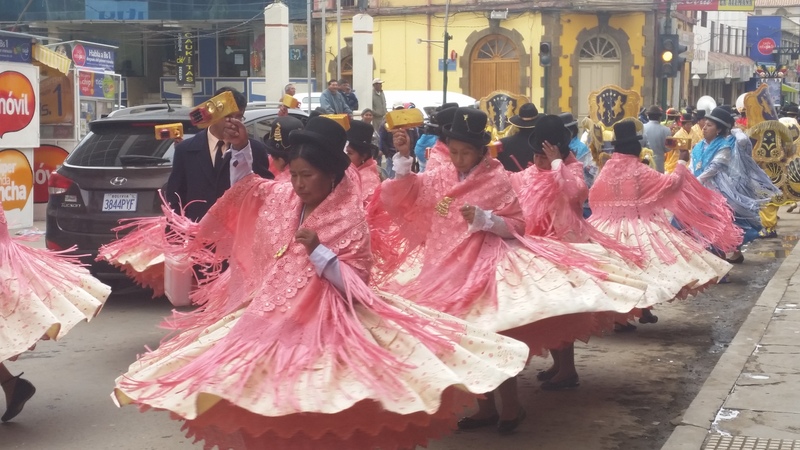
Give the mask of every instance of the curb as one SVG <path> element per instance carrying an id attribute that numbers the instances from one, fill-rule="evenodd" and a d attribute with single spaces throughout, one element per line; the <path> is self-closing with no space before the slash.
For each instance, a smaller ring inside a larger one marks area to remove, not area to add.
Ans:
<path id="1" fill-rule="evenodd" d="M 765 288 L 742 325 L 683 416 L 680 423 L 660 450 L 700 450 L 709 434 L 711 426 L 718 412 L 733 389 L 748 360 L 763 337 L 772 319 L 775 309 L 782 299 L 792 279 L 800 269 L 800 247 L 785 259 Z"/>

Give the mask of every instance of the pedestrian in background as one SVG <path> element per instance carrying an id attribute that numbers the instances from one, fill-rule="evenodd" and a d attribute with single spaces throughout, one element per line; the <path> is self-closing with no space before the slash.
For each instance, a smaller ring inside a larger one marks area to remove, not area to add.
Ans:
<path id="1" fill-rule="evenodd" d="M 339 91 L 344 98 L 351 111 L 357 111 L 359 107 L 359 103 L 355 93 L 351 88 L 349 82 L 345 79 L 341 79 L 338 81 L 339 87 Z"/>
<path id="2" fill-rule="evenodd" d="M 338 80 L 332 80 L 328 82 L 328 88 L 320 96 L 320 106 L 325 112 L 325 114 L 346 114 L 352 117 L 353 111 L 347 104 L 343 95 L 339 91 Z"/>
<path id="3" fill-rule="evenodd" d="M 661 173 L 664 173 L 664 165 L 666 149 L 666 139 L 672 135 L 670 129 L 666 126 L 662 125 L 660 121 L 663 113 L 659 106 L 653 105 L 647 110 L 647 116 L 649 120 L 644 126 L 643 131 L 644 145 L 653 151 L 654 159 L 656 166 L 656 170 Z"/>
<path id="4" fill-rule="evenodd" d="M 374 117 L 373 122 L 373 126 L 377 132 L 383 121 L 387 112 L 387 105 L 385 95 L 383 91 L 383 81 L 379 78 L 375 78 L 372 83 L 373 87 L 372 98 L 372 108 Z"/>

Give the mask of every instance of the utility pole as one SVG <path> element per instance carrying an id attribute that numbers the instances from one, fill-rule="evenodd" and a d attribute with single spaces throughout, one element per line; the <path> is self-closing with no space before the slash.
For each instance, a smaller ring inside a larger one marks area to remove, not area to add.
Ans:
<path id="1" fill-rule="evenodd" d="M 450 0 L 447 0 L 445 6 L 444 31 L 443 42 L 444 40 L 443 69 L 443 104 L 447 102 L 447 95 L 448 73 L 448 64 L 449 54 L 448 50 L 449 46 L 449 42 L 452 38 L 452 36 L 448 34 L 449 8 L 450 4 Z"/>
<path id="2" fill-rule="evenodd" d="M 336 12 L 337 16 L 337 78 L 335 79 L 339 80 L 342 78 L 341 67 L 341 0 L 337 0 L 336 6 L 337 10 Z"/>
<path id="3" fill-rule="evenodd" d="M 668 78 L 662 75 L 659 79 L 660 85 L 660 102 L 659 102 L 662 107 L 666 108 L 667 104 L 667 90 Z M 671 0 L 666 0 L 666 13 L 664 29 L 662 34 L 670 34 L 672 31 L 671 9 L 672 4 Z M 660 57 L 658 54 L 659 58 L 658 64 L 661 64 Z"/>
<path id="4" fill-rule="evenodd" d="M 307 77 L 308 100 L 305 106 L 309 115 L 311 111 L 310 104 L 311 106 L 311 96 L 313 89 L 311 80 L 312 66 L 311 62 L 312 54 L 312 18 L 313 0 L 307 0 L 307 12 L 306 16 L 307 20 L 307 29 L 306 33 L 307 41 L 306 46 L 307 54 L 306 52 L 307 66 Z"/>

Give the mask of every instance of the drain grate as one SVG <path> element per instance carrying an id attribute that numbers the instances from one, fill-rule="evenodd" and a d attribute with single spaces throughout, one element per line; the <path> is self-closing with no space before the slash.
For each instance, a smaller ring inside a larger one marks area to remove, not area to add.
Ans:
<path id="1" fill-rule="evenodd" d="M 800 440 L 789 440 L 773 439 L 738 436 L 729 437 L 716 435 L 709 438 L 702 450 L 800 450 Z"/>

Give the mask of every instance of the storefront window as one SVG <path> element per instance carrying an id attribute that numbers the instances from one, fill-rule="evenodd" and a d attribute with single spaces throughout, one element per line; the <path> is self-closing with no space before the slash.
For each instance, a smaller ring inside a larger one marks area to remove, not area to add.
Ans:
<path id="1" fill-rule="evenodd" d="M 220 36 L 218 43 L 218 64 L 220 77 L 246 77 L 250 76 L 251 57 L 250 50 L 250 39 L 252 39 L 250 32 Z"/>

